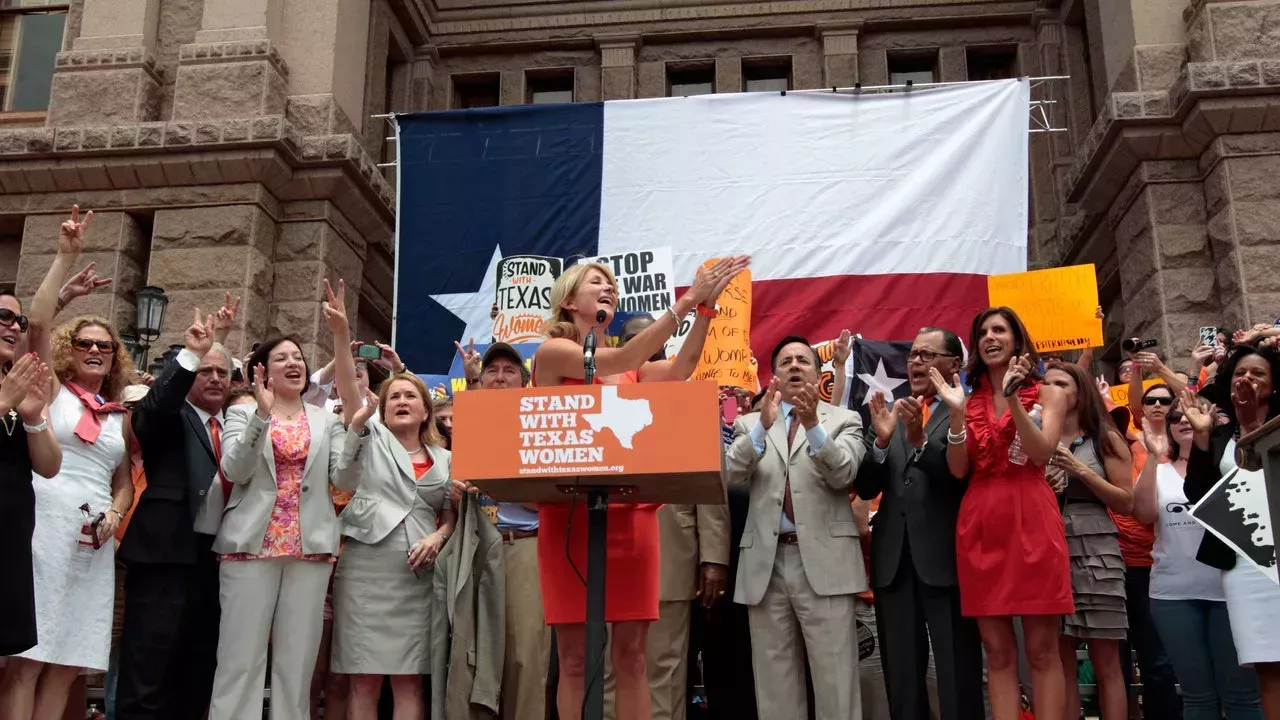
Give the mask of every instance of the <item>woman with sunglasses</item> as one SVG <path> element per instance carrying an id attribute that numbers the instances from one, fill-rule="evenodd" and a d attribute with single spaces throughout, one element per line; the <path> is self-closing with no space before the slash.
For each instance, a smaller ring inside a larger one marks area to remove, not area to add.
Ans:
<path id="1" fill-rule="evenodd" d="M 1066 406 L 1060 442 L 1049 462 L 1049 475 L 1065 475 L 1061 504 L 1070 561 L 1075 612 L 1065 616 L 1059 645 L 1064 671 L 1067 718 L 1079 718 L 1080 710 L 1076 655 L 1080 642 L 1084 640 L 1097 675 L 1100 709 L 1103 720 L 1121 720 L 1128 715 L 1127 688 L 1120 665 L 1119 644 L 1126 638 L 1125 573 L 1116 530 L 1109 511 L 1127 515 L 1132 509 L 1131 459 L 1126 442 L 1116 428 L 1086 372 L 1078 366 L 1068 363 L 1050 363 L 1045 373 L 1045 385 L 1059 388 Z"/>
<path id="2" fill-rule="evenodd" d="M 1256 675 L 1240 667 L 1231 633 L 1220 571 L 1195 560 L 1205 534 L 1202 526 L 1190 517 L 1190 503 L 1183 489 L 1194 433 L 1190 420 L 1179 409 L 1168 412 L 1166 430 L 1158 435 L 1153 426 L 1145 432 L 1146 458 L 1134 489 L 1134 517 L 1141 522 L 1155 525 L 1154 564 L 1150 571 L 1149 602 L 1152 616 L 1181 686 L 1184 720 L 1221 720 L 1225 711 L 1227 720 L 1262 720 Z"/>
<path id="3" fill-rule="evenodd" d="M 33 472 L 47 478 L 57 475 L 61 462 L 61 450 L 52 432 L 47 426 L 45 389 L 48 381 L 48 368 L 32 353 L 15 359 L 15 352 L 28 326 L 17 297 L 0 290 L 0 515 L 6 519 L 0 526 L 0 577 L 5 578 L 6 586 L 0 597 L 0 657 L 26 651 L 37 643 L 36 615 L 31 546 L 35 520 L 35 500 L 33 486 Z M 0 717 L 10 717 L 5 707 L 0 704 Z"/>
<path id="4" fill-rule="evenodd" d="M 83 249 L 91 212 L 80 222 L 78 207 L 61 227 L 56 258 L 32 301 L 29 322 L 29 344 L 52 370 L 48 421 L 62 449 L 62 466 L 54 479 L 34 478 L 36 520 L 33 549 L 38 645 L 10 660 L 0 702 L 7 720 L 62 717 L 70 687 L 82 670 L 104 672 L 108 666 L 115 593 L 114 532 L 133 503 L 133 483 L 127 448 L 125 409 L 118 401 L 134 375 L 132 361 L 112 326 L 104 318 L 78 317 L 51 331 L 62 281 Z"/>
<path id="5" fill-rule="evenodd" d="M 1243 344 L 1230 350 L 1210 387 L 1204 390 L 1229 421 L 1217 426 L 1215 408 L 1186 390 L 1179 406 L 1193 426 L 1194 441 L 1190 451 L 1184 487 L 1189 503 L 1197 503 L 1227 474 L 1238 469 L 1234 483 L 1237 488 L 1244 486 L 1261 506 L 1266 508 L 1266 484 L 1262 472 L 1236 468 L 1235 457 L 1236 441 L 1280 414 L 1280 394 L 1275 383 L 1280 371 L 1280 350 L 1274 347 L 1257 348 Z M 1232 634 L 1240 663 L 1256 670 L 1264 715 L 1273 720 L 1280 718 L 1280 623 L 1276 622 L 1276 609 L 1280 607 L 1280 586 L 1212 534 L 1204 534 L 1196 559 L 1223 571 L 1222 580 Z M 1266 535 L 1263 545 L 1274 543 L 1269 525 L 1259 525 L 1257 531 Z"/>

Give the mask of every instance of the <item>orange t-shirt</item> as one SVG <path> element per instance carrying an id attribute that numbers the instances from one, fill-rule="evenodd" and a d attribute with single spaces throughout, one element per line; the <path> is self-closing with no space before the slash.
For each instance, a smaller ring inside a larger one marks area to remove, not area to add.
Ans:
<path id="1" fill-rule="evenodd" d="M 1126 566 L 1135 567 L 1151 567 L 1153 563 L 1152 551 L 1155 539 L 1153 526 L 1141 523 L 1132 517 L 1111 512 L 1111 516 L 1117 528 L 1120 550 Z M 1135 482 L 1147 460 L 1148 453 L 1142 441 L 1135 441 L 1130 444 L 1132 458 L 1133 478 Z"/>

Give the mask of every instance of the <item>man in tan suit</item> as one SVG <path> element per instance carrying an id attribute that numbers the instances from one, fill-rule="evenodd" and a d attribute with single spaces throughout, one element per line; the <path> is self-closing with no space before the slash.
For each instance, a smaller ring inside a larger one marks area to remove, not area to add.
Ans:
<path id="1" fill-rule="evenodd" d="M 814 690 L 817 720 L 861 720 L 855 625 L 855 594 L 867 589 L 857 528 L 848 496 L 865 449 L 859 415 L 818 400 L 819 359 L 805 337 L 785 337 L 773 351 L 771 361 L 774 377 L 757 412 L 738 418 L 727 461 L 730 482 L 750 483 L 750 505 L 739 558 L 734 601 L 748 605 L 759 717 L 771 720 L 805 720 L 808 714 L 802 649 L 807 650 Z"/>
<path id="2" fill-rule="evenodd" d="M 685 720 L 687 704 L 687 669 L 692 601 L 699 598 L 703 607 L 709 607 L 723 595 L 727 573 L 729 522 L 727 505 L 665 505 L 659 512 L 661 563 L 659 619 L 649 627 L 647 645 L 647 668 L 651 686 L 653 720 Z"/>

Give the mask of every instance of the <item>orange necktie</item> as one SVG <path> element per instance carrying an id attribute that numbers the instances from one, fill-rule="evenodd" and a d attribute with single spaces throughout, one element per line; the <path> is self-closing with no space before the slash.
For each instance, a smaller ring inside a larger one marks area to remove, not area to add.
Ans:
<path id="1" fill-rule="evenodd" d="M 927 427 L 931 414 L 931 405 L 936 401 L 936 396 L 928 396 L 923 399 L 922 408 L 922 428 Z"/>
<path id="2" fill-rule="evenodd" d="M 224 507 L 229 500 L 232 490 L 232 484 L 226 477 L 221 468 L 221 444 L 220 423 L 216 417 L 210 417 L 209 424 L 211 435 L 215 462 L 218 468 L 218 477 L 221 483 L 223 493 Z"/>

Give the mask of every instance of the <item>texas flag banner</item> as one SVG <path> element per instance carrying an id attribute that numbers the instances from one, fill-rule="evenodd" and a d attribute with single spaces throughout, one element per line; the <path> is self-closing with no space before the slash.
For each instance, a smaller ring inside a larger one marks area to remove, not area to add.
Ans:
<path id="1" fill-rule="evenodd" d="M 504 256 L 531 255 L 563 258 L 604 257 L 659 247 L 672 247 L 676 283 L 687 286 L 700 263 L 715 256 L 752 254 L 752 347 L 766 371 L 771 347 L 786 334 L 802 334 L 817 342 L 850 328 L 866 337 L 909 338 L 924 324 L 962 331 L 987 299 L 986 276 L 1026 269 L 1029 82 L 1003 80 L 862 96 L 827 92 L 751 93 L 555 105 L 526 105 L 397 116 L 399 196 L 394 342 L 404 361 L 421 372 L 445 372 L 454 354 L 453 339 L 490 341 L 497 264 Z"/>

